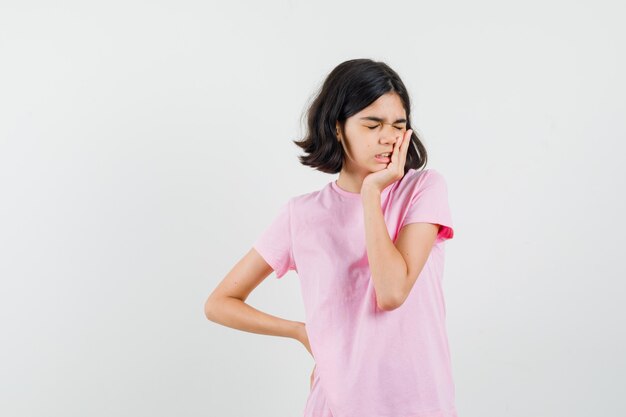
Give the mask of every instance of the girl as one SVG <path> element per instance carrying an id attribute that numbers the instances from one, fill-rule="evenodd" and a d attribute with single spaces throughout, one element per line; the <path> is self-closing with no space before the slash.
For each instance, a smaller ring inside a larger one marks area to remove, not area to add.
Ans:
<path id="1" fill-rule="evenodd" d="M 423 169 L 427 160 L 426 149 L 411 127 L 409 95 L 398 74 L 384 63 L 365 59 L 355 59 L 341 63 L 328 76 L 308 112 L 308 135 L 301 141 L 293 141 L 307 153 L 299 158 L 302 164 L 327 173 L 339 173 L 338 178 L 317 191 L 296 196 L 283 203 L 274 219 L 208 298 L 204 311 L 209 320 L 248 332 L 294 338 L 303 344 L 315 360 L 304 417 L 456 417 L 453 382 L 445 321 L 445 305 L 441 286 L 444 261 L 444 241 L 454 237 L 445 178 L 435 169 Z M 297 271 L 305 309 L 306 323 L 286 320 L 259 311 L 245 303 L 247 296 L 273 270 L 279 279 L 289 270 Z"/>

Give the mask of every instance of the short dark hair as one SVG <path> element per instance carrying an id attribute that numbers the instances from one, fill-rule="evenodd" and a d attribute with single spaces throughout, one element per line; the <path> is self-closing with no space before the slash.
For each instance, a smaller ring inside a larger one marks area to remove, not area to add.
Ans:
<path id="1" fill-rule="evenodd" d="M 406 87 L 397 73 L 386 64 L 368 59 L 353 59 L 341 63 L 332 70 L 325 80 L 305 114 L 307 121 L 307 133 L 303 140 L 292 140 L 296 145 L 303 149 L 306 154 L 298 157 L 302 164 L 326 173 L 337 173 L 341 171 L 344 159 L 343 149 L 336 135 L 336 123 L 343 127 L 346 119 L 357 113 L 372 103 L 385 93 L 394 92 L 399 95 L 406 113 L 406 130 L 411 129 L 410 120 L 410 101 Z M 409 169 L 420 169 L 427 164 L 427 153 L 425 147 L 415 132 L 412 132 L 404 170 L 405 175 Z"/>

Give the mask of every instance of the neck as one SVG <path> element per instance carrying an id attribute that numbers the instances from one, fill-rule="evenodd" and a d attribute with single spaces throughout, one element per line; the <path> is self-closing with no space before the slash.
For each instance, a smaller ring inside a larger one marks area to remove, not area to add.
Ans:
<path id="1" fill-rule="evenodd" d="M 367 176 L 367 173 L 350 172 L 343 167 L 339 174 L 339 176 L 336 182 L 339 187 L 347 191 L 355 193 L 360 193 L 364 178 Z"/>

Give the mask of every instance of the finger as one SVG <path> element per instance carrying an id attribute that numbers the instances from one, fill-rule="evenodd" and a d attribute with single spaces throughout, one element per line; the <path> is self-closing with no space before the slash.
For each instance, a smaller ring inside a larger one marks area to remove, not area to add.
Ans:
<path id="1" fill-rule="evenodd" d="M 402 144 L 403 146 L 403 155 L 406 155 L 408 148 L 410 145 L 412 132 L 414 132 L 410 129 L 409 129 L 406 134 Z"/>
<path id="2" fill-rule="evenodd" d="M 397 146 L 399 153 L 403 152 L 406 147 L 405 144 L 407 142 L 405 133 L 399 139 L 398 143 L 397 141 Z M 402 156 L 400 155 L 399 155 L 397 156 Z"/>
<path id="3" fill-rule="evenodd" d="M 401 150 L 401 139 L 399 140 L 397 140 L 395 144 L 394 142 L 394 148 L 391 155 L 390 162 L 392 164 L 397 160 L 399 151 Z"/>
<path id="4" fill-rule="evenodd" d="M 412 132 L 410 128 L 403 136 L 399 158 L 400 159 L 399 164 L 399 169 L 404 170 L 404 166 L 406 161 L 406 157 L 409 145 L 410 145 L 410 140 Z"/>
<path id="5" fill-rule="evenodd" d="M 402 145 L 404 145 L 404 149 L 408 149 L 409 144 L 411 139 L 412 131 L 411 129 L 410 129 L 405 132 L 405 133 Z"/>
<path id="6" fill-rule="evenodd" d="M 394 171 L 398 170 L 400 165 L 400 161 L 402 157 L 401 152 L 402 154 L 402 137 L 400 137 L 396 142 L 394 145 L 394 149 L 392 153 L 390 161 L 389 168 Z"/>

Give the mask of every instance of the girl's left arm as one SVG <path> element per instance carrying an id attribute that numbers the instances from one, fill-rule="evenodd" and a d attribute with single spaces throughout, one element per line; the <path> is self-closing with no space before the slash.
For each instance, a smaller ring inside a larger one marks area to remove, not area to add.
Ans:
<path id="1" fill-rule="evenodd" d="M 364 214 L 366 243 L 368 260 L 375 289 L 377 304 L 382 310 L 390 310 L 396 308 L 403 292 L 407 273 L 407 266 L 404 259 L 391 240 L 383 215 L 381 205 L 381 193 L 376 189 L 371 188 L 362 190 L 362 198 Z"/>
<path id="2" fill-rule="evenodd" d="M 427 223 L 414 223 L 406 225 L 402 228 L 395 245 L 391 239 L 383 215 L 381 205 L 381 192 L 372 186 L 361 190 L 364 213 L 366 243 L 368 260 L 374 285 L 378 307 L 384 310 L 392 310 L 399 307 L 407 297 L 413 286 L 426 260 L 436 238 L 438 230 L 438 225 Z"/>

